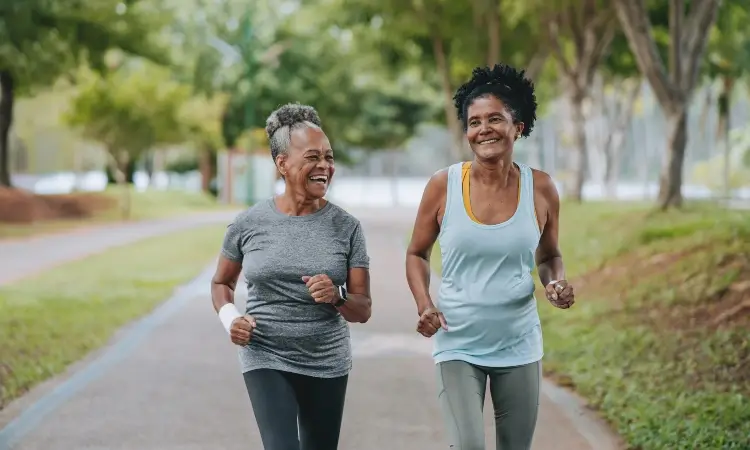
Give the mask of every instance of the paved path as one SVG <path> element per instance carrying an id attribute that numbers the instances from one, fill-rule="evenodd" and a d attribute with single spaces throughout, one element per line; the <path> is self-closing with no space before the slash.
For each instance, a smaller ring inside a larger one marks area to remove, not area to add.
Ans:
<path id="1" fill-rule="evenodd" d="M 228 223 L 236 215 L 238 211 L 218 211 L 214 212 L 198 213 L 181 217 L 91 227 L 64 233 L 47 235 L 28 239 L 0 242 L 0 285 L 7 283 L 57 265 L 102 251 L 112 247 L 127 244 L 150 237 L 215 223 Z"/>
<path id="2" fill-rule="evenodd" d="M 52 380 L 0 412 L 0 443 L 0 450 L 6 450 L 10 441 L 16 442 L 15 450 L 110 450 L 236 450 L 263 449 L 238 367 L 236 349 L 230 344 L 207 298 L 210 269 L 194 282 L 177 293 L 154 314 L 122 331 L 112 345 L 72 368 L 67 375 Z M 416 314 L 403 274 L 405 229 L 411 224 L 411 216 L 384 213 L 358 212 L 364 224 L 372 261 L 374 313 L 370 323 L 352 325 L 354 367 L 350 380 L 340 450 L 430 450 L 447 447 L 437 402 L 434 369 L 430 355 L 431 343 L 413 331 Z M 587 418 L 553 401 L 571 403 L 566 393 L 545 385 L 534 450 L 609 450 L 608 434 Z M 494 448 L 490 413 L 486 413 L 488 450 Z"/>

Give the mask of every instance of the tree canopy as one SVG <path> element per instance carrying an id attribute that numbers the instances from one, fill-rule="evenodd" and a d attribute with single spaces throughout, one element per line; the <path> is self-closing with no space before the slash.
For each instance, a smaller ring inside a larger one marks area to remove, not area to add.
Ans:
<path id="1" fill-rule="evenodd" d="M 450 1 L 326 0 L 272 2 L 264 0 L 101 0 L 71 3 L 61 0 L 8 0 L 0 4 L 0 184 L 8 185 L 8 143 L 15 97 L 32 95 L 64 78 L 78 86 L 70 122 L 103 145 L 136 158 L 165 142 L 179 143 L 209 161 L 220 148 L 264 151 L 262 132 L 266 117 L 281 104 L 295 101 L 316 107 L 339 156 L 354 148 L 372 150 L 401 148 L 425 121 L 442 125 L 453 135 L 453 159 L 469 157 L 451 97 L 476 66 L 502 62 L 523 68 L 536 85 L 540 116 L 545 115 L 547 106 L 563 98 L 571 105 L 570 124 L 561 131 L 573 132 L 580 156 L 576 163 L 565 162 L 578 172 L 573 197 L 579 196 L 583 184 L 591 102 L 617 102 L 616 114 L 606 113 L 615 147 L 621 148 L 641 80 L 649 83 L 666 116 L 671 132 L 663 166 L 661 204 L 679 205 L 686 135 L 682 125 L 693 90 L 706 79 L 721 80 L 726 87 L 746 76 L 749 42 L 742 26 L 748 17 L 748 0 L 708 0 L 689 2 L 677 0 L 565 0 L 560 2 L 493 0 Z M 143 130 L 124 144 L 115 123 L 121 128 Z M 151 96 L 152 102 L 125 101 L 126 92 Z M 606 96 L 596 92 L 598 80 L 619 95 Z"/>

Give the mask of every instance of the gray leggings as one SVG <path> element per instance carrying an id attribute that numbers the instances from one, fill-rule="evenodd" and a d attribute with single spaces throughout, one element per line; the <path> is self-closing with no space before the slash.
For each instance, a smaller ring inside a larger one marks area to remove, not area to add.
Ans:
<path id="1" fill-rule="evenodd" d="M 436 364 L 439 389 L 439 399 L 452 449 L 463 450 L 485 450 L 485 441 L 483 411 L 487 380 L 489 377 L 490 391 L 494 412 L 497 450 L 530 450 L 537 419 L 541 376 L 541 361 L 517 367 L 497 368 L 478 366 L 461 361 L 447 361 Z"/>

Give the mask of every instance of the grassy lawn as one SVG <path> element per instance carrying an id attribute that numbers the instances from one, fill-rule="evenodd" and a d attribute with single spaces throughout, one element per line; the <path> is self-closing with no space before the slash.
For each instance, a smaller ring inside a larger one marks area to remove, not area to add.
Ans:
<path id="1" fill-rule="evenodd" d="M 194 193 L 172 190 L 165 191 L 153 190 L 137 193 L 134 189 L 131 193 L 132 208 L 131 218 L 136 220 L 160 218 L 203 211 L 225 209 L 229 206 L 218 203 L 214 197 L 204 193 Z M 116 207 L 106 212 L 106 216 L 111 219 L 119 219 L 119 212 Z M 121 194 L 117 188 L 111 188 L 104 192 L 108 195 L 118 199 Z"/>
<path id="2" fill-rule="evenodd" d="M 218 203 L 213 196 L 203 193 L 194 193 L 178 191 L 149 190 L 141 193 L 132 188 L 130 193 L 131 209 L 130 220 L 142 220 L 163 218 L 205 211 L 225 209 L 231 207 Z M 122 196 L 122 191 L 116 187 L 111 187 L 101 193 L 93 193 L 93 195 L 103 197 L 100 202 L 107 206 L 98 207 L 91 217 L 80 219 L 65 219 L 38 221 L 31 223 L 8 223 L 0 221 L 0 239 L 7 238 L 20 238 L 35 235 L 67 231 L 78 227 L 96 225 L 115 222 L 122 220 L 118 202 Z M 84 196 L 92 196 L 91 192 L 77 195 Z"/>
<path id="3" fill-rule="evenodd" d="M 625 439 L 630 449 L 750 449 L 750 212 L 729 211 L 705 205 L 690 205 L 680 212 L 655 213 L 641 204 L 564 204 L 560 239 L 569 279 L 577 286 L 577 304 L 571 311 L 556 310 L 545 301 L 541 290 L 537 293 L 545 340 L 545 372 L 562 384 L 570 386 L 589 400 Z"/>
<path id="4" fill-rule="evenodd" d="M 106 343 L 119 327 L 147 313 L 170 295 L 175 287 L 189 281 L 201 271 L 218 253 L 225 226 L 213 225 L 149 239 L 130 245 L 111 249 L 99 254 L 46 271 L 38 276 L 0 288 L 0 408 L 38 383 L 64 370 L 66 366 Z"/>

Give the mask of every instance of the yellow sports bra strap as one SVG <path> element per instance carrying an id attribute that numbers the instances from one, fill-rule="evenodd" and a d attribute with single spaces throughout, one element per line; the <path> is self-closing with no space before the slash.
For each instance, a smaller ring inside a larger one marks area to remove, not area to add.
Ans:
<path id="1" fill-rule="evenodd" d="M 464 162 L 462 165 L 462 197 L 465 210 L 469 218 L 476 223 L 481 223 L 474 215 L 472 210 L 470 196 L 470 176 L 471 162 Z M 521 193 L 522 189 L 521 177 L 519 177 L 519 188 L 517 201 L 520 208 Z M 533 191 L 531 194 L 533 199 Z M 536 211 L 534 211 L 534 212 L 536 216 Z"/>
<path id="2" fill-rule="evenodd" d="M 471 206 L 470 195 L 470 174 L 471 162 L 464 162 L 462 166 L 462 195 L 464 207 L 467 214 L 470 219 L 476 223 L 480 223 L 473 214 Z"/>

